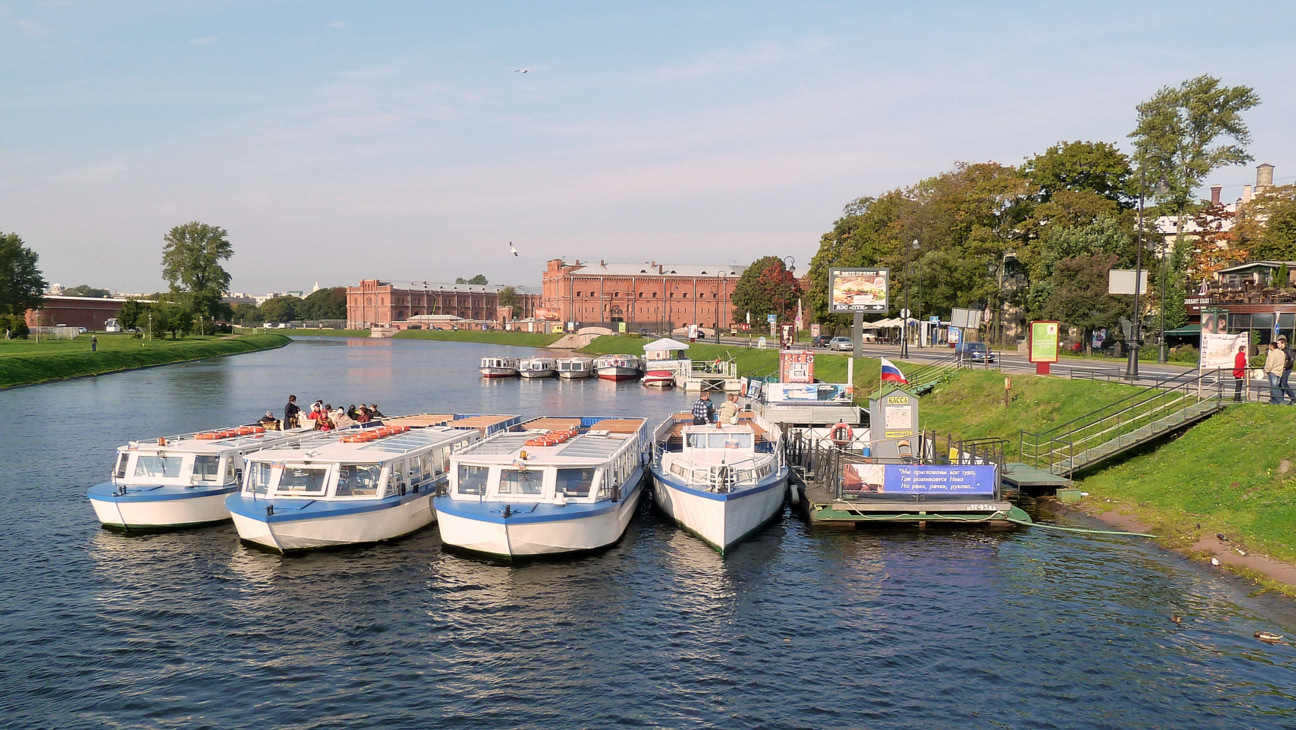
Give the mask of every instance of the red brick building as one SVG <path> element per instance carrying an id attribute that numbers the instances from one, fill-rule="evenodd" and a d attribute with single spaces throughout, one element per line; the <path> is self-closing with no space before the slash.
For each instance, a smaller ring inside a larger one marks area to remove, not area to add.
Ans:
<path id="1" fill-rule="evenodd" d="M 507 320 L 524 319 L 532 317 L 540 299 L 539 295 L 517 287 L 519 304 L 512 308 L 498 306 L 498 294 L 506 286 L 431 283 L 423 287 L 406 289 L 394 287 L 393 283 L 375 280 L 361 280 L 359 286 L 350 286 L 347 290 L 347 326 L 351 329 L 366 329 L 376 326 L 389 326 L 419 315 L 451 315 L 467 320 L 503 323 Z"/>
<path id="2" fill-rule="evenodd" d="M 106 320 L 116 317 L 127 300 L 120 298 L 104 298 L 46 295 L 42 307 L 37 310 L 26 310 L 25 319 L 29 327 L 63 325 L 74 327 L 83 327 L 91 331 L 104 331 Z"/>
<path id="3" fill-rule="evenodd" d="M 734 288 L 746 266 L 643 263 L 576 262 L 571 265 L 560 259 L 549 260 L 542 278 L 542 295 L 536 318 L 616 328 L 623 321 L 631 331 L 643 328 L 659 331 L 695 324 L 725 327 L 734 324 L 731 301 Z"/>

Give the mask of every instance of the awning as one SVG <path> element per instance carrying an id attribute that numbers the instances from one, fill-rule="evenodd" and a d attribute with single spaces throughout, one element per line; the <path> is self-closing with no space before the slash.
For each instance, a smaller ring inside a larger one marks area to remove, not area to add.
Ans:
<path id="1" fill-rule="evenodd" d="M 1166 330 L 1164 334 L 1168 337 L 1199 337 L 1201 333 L 1201 324 L 1191 324 L 1180 327 L 1174 329 Z"/>
<path id="2" fill-rule="evenodd" d="M 689 345 L 680 342 L 669 338 L 662 338 L 646 345 L 643 348 L 645 352 L 662 351 L 677 351 L 689 349 Z"/>

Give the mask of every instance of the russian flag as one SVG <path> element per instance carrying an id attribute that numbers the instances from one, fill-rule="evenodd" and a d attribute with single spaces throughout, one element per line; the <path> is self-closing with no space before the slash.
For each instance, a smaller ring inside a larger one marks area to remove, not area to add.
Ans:
<path id="1" fill-rule="evenodd" d="M 881 358 L 881 382 L 893 382 L 903 384 L 908 384 L 908 381 L 899 369 L 895 365 L 885 358 Z"/>

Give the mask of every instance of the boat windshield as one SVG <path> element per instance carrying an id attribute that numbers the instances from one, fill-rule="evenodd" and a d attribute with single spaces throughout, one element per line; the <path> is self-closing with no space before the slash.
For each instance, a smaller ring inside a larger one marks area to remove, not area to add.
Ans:
<path id="1" fill-rule="evenodd" d="M 339 467 L 339 477 L 335 496 L 344 497 L 372 497 L 377 496 L 382 468 L 380 464 L 344 464 Z"/>
<path id="2" fill-rule="evenodd" d="M 489 467 L 468 465 L 461 464 L 458 469 L 457 480 L 457 493 L 461 495 L 484 495 L 489 474 Z"/>
<path id="3" fill-rule="evenodd" d="M 591 487 L 594 480 L 595 468 L 566 468 L 557 470 L 555 493 L 570 497 L 588 497 Z"/>
<path id="4" fill-rule="evenodd" d="M 192 475 L 194 479 L 209 482 L 215 482 L 220 481 L 221 474 L 219 470 L 220 458 L 218 455 L 197 455 L 195 459 Z"/>
<path id="5" fill-rule="evenodd" d="M 536 470 L 502 469 L 500 473 L 498 494 L 540 496 L 543 483 L 543 470 Z"/>
<path id="6" fill-rule="evenodd" d="M 262 495 L 267 494 L 269 489 L 273 472 L 271 464 L 263 462 L 252 462 L 248 468 L 248 485 L 252 493 Z"/>
<path id="7" fill-rule="evenodd" d="M 745 449 L 750 450 L 752 446 L 752 435 L 748 433 L 727 433 L 722 431 L 713 433 L 688 433 L 688 447 L 696 449 Z"/>
<path id="8" fill-rule="evenodd" d="M 276 491 L 279 494 L 319 496 L 324 494 L 328 469 L 324 467 L 302 467 L 284 466 Z"/>
<path id="9" fill-rule="evenodd" d="M 119 452 L 117 462 L 113 472 L 113 477 L 118 479 L 126 477 L 127 468 L 129 459 L 129 452 Z"/>
<path id="10" fill-rule="evenodd" d="M 134 476 L 148 478 L 175 478 L 179 476 L 182 457 L 178 456 L 167 456 L 160 454 L 140 454 L 136 460 Z"/>

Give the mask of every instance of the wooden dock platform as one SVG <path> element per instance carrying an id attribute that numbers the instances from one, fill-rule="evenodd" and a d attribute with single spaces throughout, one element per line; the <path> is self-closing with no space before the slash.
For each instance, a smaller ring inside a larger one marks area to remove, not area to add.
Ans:
<path id="1" fill-rule="evenodd" d="M 800 478 L 791 478 L 798 495 L 796 508 L 811 526 L 834 526 L 853 527 L 862 523 L 910 523 L 922 528 L 930 524 L 974 524 L 1006 527 L 1031 521 L 1027 514 L 1007 500 L 988 498 L 983 501 L 971 500 L 945 501 L 919 501 L 870 498 L 866 499 L 840 499 L 823 487 Z"/>
<path id="2" fill-rule="evenodd" d="M 1070 488 L 1073 484 L 1071 479 L 1019 462 L 1010 462 L 1005 464 L 1001 478 L 1004 485 L 1020 494 L 1024 492 L 1029 493 L 1054 492 L 1059 489 Z"/>

